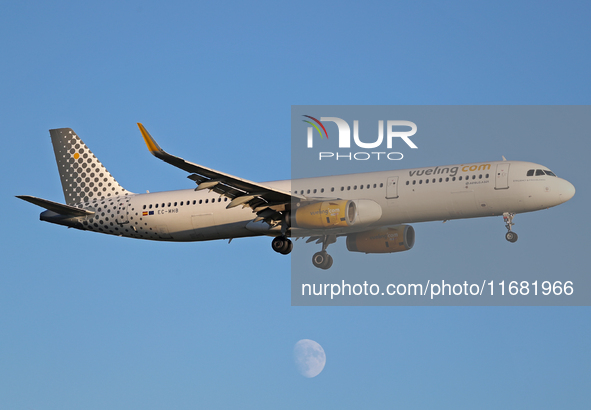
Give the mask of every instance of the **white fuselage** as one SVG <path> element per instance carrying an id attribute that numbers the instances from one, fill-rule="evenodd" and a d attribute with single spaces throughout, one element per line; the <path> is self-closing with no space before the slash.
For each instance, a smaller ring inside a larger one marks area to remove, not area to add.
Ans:
<path id="1" fill-rule="evenodd" d="M 369 199 L 382 207 L 382 217 L 370 226 L 386 226 L 407 223 L 501 215 L 505 212 L 522 213 L 544 209 L 566 202 L 574 195 L 574 187 L 566 180 L 547 174 L 535 176 L 535 170 L 549 170 L 542 165 L 517 161 L 501 161 L 389 171 L 267 182 L 263 185 L 291 192 L 309 198 Z M 75 228 L 142 239 L 176 241 L 198 241 L 262 235 L 279 235 L 280 226 L 272 228 L 263 221 L 253 222 L 256 215 L 251 208 L 238 207 L 226 209 L 229 199 L 213 192 L 189 190 L 182 190 L 104 198 L 83 204 L 83 208 L 96 212 L 93 216 L 76 218 Z M 341 234 L 356 232 L 362 228 L 353 227 L 329 229 L 330 233 Z M 292 237 L 318 234 L 318 229 L 314 232 L 291 228 Z M 526 176 L 529 170 L 534 170 L 534 175 Z"/>

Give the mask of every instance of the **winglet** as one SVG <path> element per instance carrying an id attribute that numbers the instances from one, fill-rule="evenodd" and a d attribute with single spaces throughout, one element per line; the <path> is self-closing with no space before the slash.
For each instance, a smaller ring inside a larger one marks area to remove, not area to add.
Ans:
<path id="1" fill-rule="evenodd" d="M 151 153 L 155 155 L 157 152 L 161 152 L 163 151 L 160 147 L 141 123 L 137 123 L 138 126 L 146 144 Z"/>

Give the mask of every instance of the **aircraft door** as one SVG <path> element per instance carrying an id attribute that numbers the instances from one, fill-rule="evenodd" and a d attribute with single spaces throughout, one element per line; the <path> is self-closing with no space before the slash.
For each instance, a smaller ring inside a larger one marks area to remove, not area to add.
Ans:
<path id="1" fill-rule="evenodd" d="M 391 199 L 398 198 L 398 182 L 399 176 L 394 176 L 396 177 L 389 177 L 387 181 L 387 186 L 386 197 L 387 199 Z"/>
<path id="2" fill-rule="evenodd" d="M 510 163 L 506 162 L 501 163 L 497 164 L 495 178 L 495 189 L 505 189 L 509 188 L 508 182 L 508 178 Z"/>

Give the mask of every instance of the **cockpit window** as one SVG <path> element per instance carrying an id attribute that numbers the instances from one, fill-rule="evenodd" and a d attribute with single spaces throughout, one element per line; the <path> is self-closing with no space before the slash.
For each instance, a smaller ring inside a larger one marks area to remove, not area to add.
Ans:
<path id="1" fill-rule="evenodd" d="M 528 169 L 526 176 L 536 176 L 542 176 L 546 175 L 551 176 L 557 177 L 556 176 L 552 171 L 548 170 L 534 169 L 530 169 L 529 171 Z"/>

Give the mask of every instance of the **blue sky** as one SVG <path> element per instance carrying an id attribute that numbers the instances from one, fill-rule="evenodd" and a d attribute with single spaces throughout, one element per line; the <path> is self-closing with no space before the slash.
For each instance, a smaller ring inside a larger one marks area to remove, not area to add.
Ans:
<path id="1" fill-rule="evenodd" d="M 588 74 L 590 44 L 589 5 L 583 2 L 375 2 L 221 3 L 128 1 L 91 4 L 61 1 L 6 3 L 0 18 L 1 51 L 0 113 L 4 127 L 1 198 L 3 203 L 0 290 L 0 409 L 197 408 L 362 408 L 587 408 L 590 397 L 589 308 L 376 308 L 290 307 L 290 260 L 271 251 L 269 238 L 184 244 L 153 243 L 82 232 L 38 221 L 39 209 L 13 197 L 26 193 L 56 201 L 64 200 L 47 129 L 71 126 L 126 189 L 136 192 L 191 188 L 185 173 L 158 161 L 147 152 L 135 123 L 142 122 L 167 151 L 201 164 L 256 181 L 289 178 L 290 110 L 293 104 L 588 104 L 591 87 Z M 558 133 L 538 139 L 529 135 L 499 147 L 496 141 L 455 141 L 448 131 L 446 149 L 424 149 L 424 166 L 510 157 L 542 163 L 577 186 L 577 196 L 561 207 L 516 218 L 520 240 L 513 249 L 504 241 L 501 218 L 415 225 L 420 240 L 412 251 L 391 257 L 404 269 L 490 269 L 563 269 L 589 269 L 587 141 Z M 323 345 L 328 363 L 318 378 L 306 379 L 297 373 L 291 356 L 294 343 L 307 337 Z"/>

